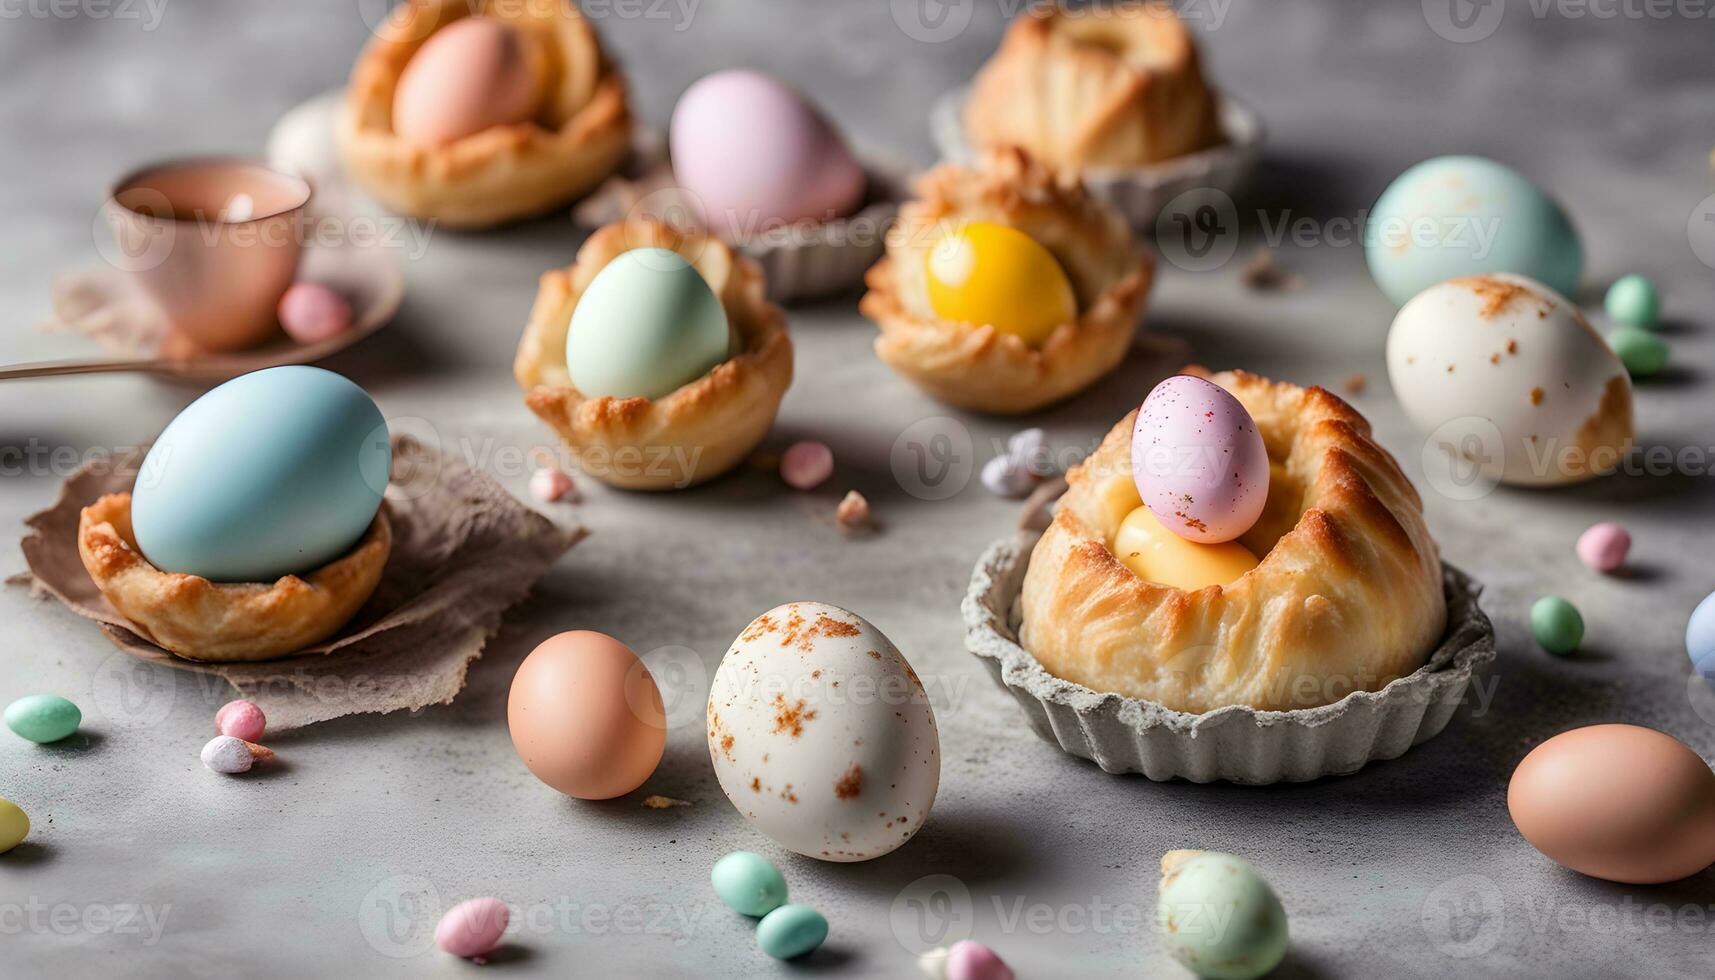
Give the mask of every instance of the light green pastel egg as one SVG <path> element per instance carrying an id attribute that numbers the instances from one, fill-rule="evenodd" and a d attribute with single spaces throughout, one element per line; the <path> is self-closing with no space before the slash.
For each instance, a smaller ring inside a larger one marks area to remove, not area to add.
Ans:
<path id="1" fill-rule="evenodd" d="M 81 712 L 75 704 L 65 698 L 52 695 L 31 695 L 12 702 L 6 709 L 4 715 L 7 726 L 20 737 L 39 743 L 55 742 L 67 737 L 76 731 L 81 721 Z"/>
<path id="2" fill-rule="evenodd" d="M 804 955 L 818 948 L 827 937 L 829 926 L 825 917 L 809 906 L 798 904 L 787 904 L 773 910 L 762 919 L 757 928 L 757 940 L 761 949 L 770 956 L 784 960 Z"/>
<path id="3" fill-rule="evenodd" d="M 1633 326 L 1619 326 L 1608 335 L 1609 344 L 1626 368 L 1629 375 L 1634 378 L 1645 378 L 1657 374 L 1665 368 L 1670 356 L 1669 348 L 1663 339 L 1650 331 Z"/>
<path id="4" fill-rule="evenodd" d="M 1269 972 L 1284 958 L 1288 945 L 1287 915 L 1274 891 L 1251 864 L 1231 854 L 1180 849 L 1163 855 L 1156 919 L 1166 948 L 1175 959 L 1198 976 L 1210 980 L 1251 980 Z"/>
<path id="5" fill-rule="evenodd" d="M 1367 217 L 1364 230 L 1366 258 L 1374 280 L 1395 304 L 1401 306 L 1425 289 L 1450 279 L 1487 273 L 1510 272 L 1537 279 L 1564 295 L 1575 295 L 1584 265 L 1581 242 L 1564 210 L 1526 177 L 1501 163 L 1475 156 L 1444 156 L 1416 164 L 1397 177 L 1377 200 Z"/>
<path id="6" fill-rule="evenodd" d="M 729 357 L 732 333 L 723 306 L 701 274 L 683 256 L 662 248 L 639 248 L 621 254 L 599 271 L 575 305 L 568 327 L 566 357 L 573 384 L 585 396 L 660 398 L 697 379 Z"/>
<path id="7" fill-rule="evenodd" d="M 715 864 L 711 872 L 711 881 L 716 894 L 735 911 L 748 916 L 761 917 L 784 904 L 787 896 L 787 884 L 781 872 L 765 858 L 753 852 L 737 851 L 726 855 Z"/>
<path id="8" fill-rule="evenodd" d="M 1584 623 L 1578 610 L 1567 600 L 1553 595 L 1538 599 L 1532 606 L 1530 613 L 1530 623 L 1534 637 L 1540 646 L 1549 653 L 1561 656 L 1570 655 L 1578 649 L 1584 634 Z"/>
<path id="9" fill-rule="evenodd" d="M 1642 275 L 1632 274 L 1616 280 L 1605 295 L 1604 308 L 1609 318 L 1617 324 L 1652 330 L 1657 324 L 1659 315 L 1659 299 L 1655 286 Z"/>
<path id="10" fill-rule="evenodd" d="M 25 839 L 31 827 L 28 816 L 20 807 L 8 800 L 0 797 L 0 854 L 8 851 L 15 847 Z"/>

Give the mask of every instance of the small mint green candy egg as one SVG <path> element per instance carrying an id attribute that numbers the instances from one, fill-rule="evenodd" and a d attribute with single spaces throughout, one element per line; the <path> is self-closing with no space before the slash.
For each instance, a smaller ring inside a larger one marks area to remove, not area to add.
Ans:
<path id="1" fill-rule="evenodd" d="M 567 364 L 574 386 L 585 396 L 660 398 L 697 379 L 728 358 L 732 331 L 719 299 L 693 265 L 672 250 L 642 247 L 621 254 L 600 270 L 578 300 L 569 320 L 566 351 Z"/>
<path id="2" fill-rule="evenodd" d="M 1633 326 L 1620 326 L 1611 332 L 1608 338 L 1609 344 L 1626 368 L 1629 375 L 1634 378 L 1645 378 L 1656 374 L 1665 368 L 1670 355 L 1668 346 L 1659 336 L 1647 330 Z"/>
<path id="3" fill-rule="evenodd" d="M 1208 980 L 1252 980 L 1273 970 L 1285 956 L 1289 941 L 1287 916 L 1275 892 L 1250 863 L 1230 854 L 1177 849 L 1162 856 L 1157 913 L 1158 928 L 1169 953 L 1194 974 Z"/>
<path id="4" fill-rule="evenodd" d="M 31 695 L 12 702 L 6 709 L 4 715 L 7 726 L 16 734 L 25 739 L 42 744 L 59 741 L 74 733 L 81 722 L 81 711 L 75 704 L 65 698 L 52 695 Z"/>
<path id="5" fill-rule="evenodd" d="M 757 941 L 762 951 L 775 958 L 785 960 L 804 955 L 818 948 L 826 938 L 829 928 L 827 920 L 813 908 L 800 904 L 781 905 L 763 917 L 757 928 Z"/>
<path id="6" fill-rule="evenodd" d="M 785 903 L 787 895 L 787 883 L 779 870 L 761 855 L 746 851 L 737 851 L 724 856 L 712 867 L 711 878 L 713 888 L 722 901 L 741 914 L 754 917 L 764 916 Z"/>
<path id="7" fill-rule="evenodd" d="M 1655 286 L 1642 275 L 1630 274 L 1615 281 L 1606 294 L 1604 304 L 1607 316 L 1616 324 L 1652 330 L 1657 324 L 1659 313 L 1659 299 Z"/>
<path id="8" fill-rule="evenodd" d="M 1532 607 L 1530 614 L 1530 624 L 1536 642 L 1547 652 L 1563 656 L 1575 652 L 1581 643 L 1584 632 L 1584 623 L 1577 609 L 1568 601 L 1560 597 L 1548 596 L 1539 599 Z"/>
<path id="9" fill-rule="evenodd" d="M 1513 273 L 1539 280 L 1563 295 L 1574 295 L 1584 267 L 1582 245 L 1570 220 L 1559 205 L 1522 174 L 1493 160 L 1472 156 L 1445 156 L 1417 163 L 1395 179 L 1373 205 L 1364 227 L 1366 259 L 1375 282 L 1396 306 L 1402 306 L 1420 292 L 1449 279 L 1488 273 Z"/>
<path id="10" fill-rule="evenodd" d="M 0 854 L 8 851 L 20 844 L 28 834 L 31 825 L 28 816 L 20 807 L 8 800 L 0 797 Z"/>

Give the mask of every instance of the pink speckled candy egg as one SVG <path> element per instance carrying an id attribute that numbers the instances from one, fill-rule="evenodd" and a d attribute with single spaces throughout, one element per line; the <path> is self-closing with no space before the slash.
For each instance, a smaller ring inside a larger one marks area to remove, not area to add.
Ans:
<path id="1" fill-rule="evenodd" d="M 436 928 L 435 941 L 438 947 L 447 953 L 459 957 L 480 959 L 499 945 L 509 921 L 510 912 L 507 906 L 497 898 L 483 897 L 468 900 L 455 906 L 444 915 Z"/>
<path id="2" fill-rule="evenodd" d="M 1014 980 L 1014 973 L 1001 958 L 986 946 L 971 940 L 963 940 L 952 945 L 948 950 L 944 968 L 946 980 Z"/>
<path id="3" fill-rule="evenodd" d="M 277 315 L 283 329 L 294 340 L 302 344 L 316 343 L 333 337 L 350 327 L 353 316 L 351 306 L 339 293 L 322 284 L 308 281 L 295 283 L 282 296 L 278 306 Z"/>
<path id="4" fill-rule="evenodd" d="M 249 742 L 259 742 L 264 735 L 266 720 L 262 709 L 253 702 L 246 700 L 234 700 L 223 706 L 217 713 L 215 720 L 216 729 L 218 734 L 230 736 Z"/>
<path id="5" fill-rule="evenodd" d="M 1182 375 L 1163 380 L 1146 398 L 1138 414 L 1132 442 L 1132 472 L 1143 502 L 1164 526 L 1190 542 L 1216 543 L 1234 540 L 1250 528 L 1261 515 L 1268 492 L 1269 464 L 1262 438 L 1246 408 L 1228 391 L 1201 378 Z"/>
<path id="6" fill-rule="evenodd" d="M 1603 521 L 1589 528 L 1581 534 L 1576 543 L 1576 552 L 1581 561 L 1593 570 L 1604 573 L 1610 573 L 1620 568 L 1626 560 L 1631 544 L 1630 534 L 1618 524 Z"/>
<path id="7" fill-rule="evenodd" d="M 748 70 L 731 70 L 714 73 L 693 84 L 679 100 L 670 122 L 670 151 L 676 182 L 695 197 L 711 229 L 729 240 L 743 239 L 801 221 L 825 221 L 852 213 L 862 202 L 867 181 L 861 168 L 831 124 L 790 87 L 768 75 Z"/>

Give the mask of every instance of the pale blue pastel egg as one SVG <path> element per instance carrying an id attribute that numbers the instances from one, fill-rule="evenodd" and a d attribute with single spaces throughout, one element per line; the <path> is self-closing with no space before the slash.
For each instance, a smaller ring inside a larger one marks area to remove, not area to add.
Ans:
<path id="1" fill-rule="evenodd" d="M 829 926 L 824 916 L 811 907 L 800 904 L 788 904 L 775 909 L 767 914 L 757 926 L 757 940 L 761 949 L 770 956 L 784 960 L 804 955 L 818 948 L 827 937 Z"/>
<path id="2" fill-rule="evenodd" d="M 697 379 L 728 357 L 732 332 L 721 302 L 695 267 L 679 254 L 662 248 L 639 248 L 621 254 L 600 270 L 578 300 L 569 320 L 566 350 L 567 366 L 574 385 L 585 396 L 660 398 Z"/>
<path id="3" fill-rule="evenodd" d="M 1449 279 L 1486 273 L 1509 272 L 1540 280 L 1565 296 L 1575 295 L 1582 274 L 1583 250 L 1575 229 L 1560 206 L 1523 175 L 1495 161 L 1473 156 L 1448 156 L 1428 160 L 1412 166 L 1393 181 L 1372 207 L 1365 226 L 1366 257 L 1373 279 L 1396 305 L 1403 305 L 1421 291 Z"/>
<path id="4" fill-rule="evenodd" d="M 715 864 L 711 872 L 711 881 L 716 894 L 728 905 L 741 914 L 760 918 L 782 905 L 787 898 L 787 884 L 781 872 L 765 858 L 753 852 L 737 851 L 726 855 Z"/>
<path id="5" fill-rule="evenodd" d="M 1693 612 L 1686 628 L 1685 641 L 1688 654 L 1696 671 L 1708 682 L 1715 684 L 1715 592 L 1700 602 Z"/>
<path id="6" fill-rule="evenodd" d="M 137 546 L 153 565 L 167 571 L 194 574 L 219 582 L 270 582 L 284 575 L 311 571 L 349 552 L 375 518 L 388 477 L 391 455 L 385 420 L 371 398 L 356 384 L 326 369 L 289 365 L 240 376 L 204 394 L 179 414 L 150 448 L 133 490 L 132 520 Z"/>

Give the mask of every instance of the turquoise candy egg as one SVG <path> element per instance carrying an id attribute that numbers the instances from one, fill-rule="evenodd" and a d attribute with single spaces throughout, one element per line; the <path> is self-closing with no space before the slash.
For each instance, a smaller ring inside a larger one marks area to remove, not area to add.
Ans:
<path id="1" fill-rule="evenodd" d="M 804 955 L 818 948 L 826 938 L 829 928 L 827 920 L 813 908 L 799 904 L 789 904 L 778 907 L 763 917 L 757 928 L 757 941 L 762 951 L 775 958 L 784 960 Z"/>
<path id="2" fill-rule="evenodd" d="M 1617 324 L 1645 329 L 1652 329 L 1657 326 L 1659 315 L 1659 299 L 1655 286 L 1645 277 L 1632 273 L 1616 280 L 1605 295 L 1604 304 L 1605 311 L 1610 319 Z"/>
<path id="3" fill-rule="evenodd" d="M 787 884 L 781 872 L 761 855 L 745 850 L 724 855 L 712 868 L 711 877 L 713 888 L 722 901 L 744 916 L 761 917 L 782 905 L 787 898 Z"/>
<path id="4" fill-rule="evenodd" d="M 1575 294 L 1582 272 L 1583 250 L 1575 230 L 1562 208 L 1521 174 L 1497 162 L 1474 156 L 1447 156 L 1424 161 L 1406 170 L 1384 191 L 1371 210 L 1365 228 L 1366 259 L 1375 282 L 1394 303 L 1401 306 L 1423 290 L 1454 277 L 1509 271 L 1539 280 L 1566 296 Z"/>
<path id="5" fill-rule="evenodd" d="M 1697 673 L 1710 683 L 1715 684 L 1715 592 L 1701 601 L 1692 614 L 1686 627 L 1685 640 L 1688 654 Z"/>
<path id="6" fill-rule="evenodd" d="M 1283 959 L 1289 943 L 1286 913 L 1274 891 L 1251 864 L 1233 855 L 1215 852 L 1173 851 L 1163 856 L 1156 920 L 1167 952 L 1195 975 L 1210 980 L 1251 980 L 1269 972 Z"/>
<path id="7" fill-rule="evenodd" d="M 600 270 L 578 300 L 568 325 L 566 358 L 573 384 L 585 396 L 660 398 L 697 379 L 730 356 L 731 331 L 724 308 L 701 274 L 683 256 L 662 248 L 639 248 L 621 254 Z"/>
<path id="8" fill-rule="evenodd" d="M 311 571 L 347 553 L 371 525 L 381 502 L 392 460 L 387 428 L 379 409 L 361 388 L 338 374 L 309 366 L 286 366 L 243 375 L 206 393 L 181 412 L 150 449 L 133 489 L 132 522 L 137 544 L 147 560 L 162 570 L 198 575 L 217 582 L 271 582 L 284 575 Z"/>
<path id="9" fill-rule="evenodd" d="M 45 744 L 58 741 L 74 734 L 81 722 L 81 711 L 74 703 L 62 697 L 51 695 L 31 695 L 14 701 L 6 708 L 4 716 L 7 726 L 17 735 L 33 742 Z"/>

